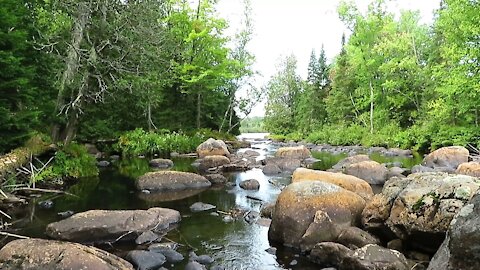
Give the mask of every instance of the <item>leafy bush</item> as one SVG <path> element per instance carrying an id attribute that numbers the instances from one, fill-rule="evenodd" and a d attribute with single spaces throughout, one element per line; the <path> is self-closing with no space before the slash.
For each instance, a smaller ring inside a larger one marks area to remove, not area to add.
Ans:
<path id="1" fill-rule="evenodd" d="M 120 137 L 116 148 L 126 156 L 145 155 L 151 155 L 158 154 L 162 156 L 168 156 L 171 152 L 184 153 L 188 153 L 195 152 L 197 146 L 210 137 L 227 140 L 235 138 L 231 135 L 228 135 L 212 131 L 207 129 L 203 129 L 189 135 L 175 132 L 170 133 L 166 130 L 162 130 L 155 132 L 147 132 L 142 129 L 135 129 L 135 130 L 127 132 Z"/>
<path id="2" fill-rule="evenodd" d="M 87 149 L 82 145 L 72 143 L 63 147 L 55 153 L 55 158 L 52 165 L 43 170 L 42 172 L 35 176 L 34 181 L 39 182 L 48 180 L 70 178 L 78 178 L 98 175 L 98 170 L 95 158 L 88 154 Z"/>

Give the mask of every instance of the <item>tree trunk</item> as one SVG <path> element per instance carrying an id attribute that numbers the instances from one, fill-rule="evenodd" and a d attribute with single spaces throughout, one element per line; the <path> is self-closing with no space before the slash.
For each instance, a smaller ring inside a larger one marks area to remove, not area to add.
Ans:
<path id="1" fill-rule="evenodd" d="M 201 127 L 201 93 L 198 93 L 197 96 L 197 100 L 196 117 L 196 125 L 197 129 L 200 129 Z"/>
<path id="2" fill-rule="evenodd" d="M 71 40 L 66 59 L 65 60 L 66 65 L 60 81 L 55 110 L 55 114 L 60 115 L 62 112 L 66 104 L 65 100 L 66 94 L 66 90 L 73 81 L 79 66 L 80 57 L 78 54 L 84 35 L 84 31 L 87 25 L 91 13 L 89 6 L 85 3 L 78 3 L 77 12 L 74 22 L 73 30 Z M 60 123 L 55 123 L 52 128 L 52 138 L 54 142 L 60 140 L 61 128 Z"/>
<path id="3" fill-rule="evenodd" d="M 373 124 L 374 118 L 374 91 L 371 79 L 369 83 L 370 87 L 370 133 L 373 134 L 374 130 L 374 122 Z"/>

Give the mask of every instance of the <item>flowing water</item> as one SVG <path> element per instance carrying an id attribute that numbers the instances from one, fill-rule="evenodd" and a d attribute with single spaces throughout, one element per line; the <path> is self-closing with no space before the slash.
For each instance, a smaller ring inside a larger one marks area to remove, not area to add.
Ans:
<path id="1" fill-rule="evenodd" d="M 46 196 L 34 199 L 29 205 L 27 211 L 20 212 L 15 215 L 17 221 L 12 227 L 17 229 L 16 233 L 33 237 L 47 238 L 44 233 L 47 224 L 61 219 L 56 213 L 69 210 L 77 213 L 92 209 L 147 209 L 153 207 L 164 207 L 178 210 L 183 218 L 177 228 L 166 234 L 167 238 L 181 244 L 179 250 L 187 258 L 189 248 L 195 248 L 197 254 L 207 254 L 215 258 L 215 264 L 223 265 L 228 269 L 317 269 L 318 267 L 310 262 L 296 251 L 278 246 L 276 255 L 269 254 L 264 250 L 270 247 L 268 240 L 268 227 L 254 223 L 250 225 L 241 218 L 235 221 L 227 222 L 222 219 L 222 215 L 214 215 L 210 212 L 191 213 L 189 206 L 198 201 L 215 205 L 217 209 L 227 213 L 232 209 L 241 209 L 245 211 L 260 211 L 261 201 L 249 199 L 247 194 L 268 203 L 274 201 L 280 192 L 280 187 L 290 183 L 290 175 L 270 177 L 264 175 L 260 169 L 253 169 L 246 172 L 228 174 L 230 182 L 236 184 L 215 186 L 205 190 L 179 192 L 161 197 L 137 193 L 134 184 L 136 178 L 151 170 L 148 165 L 148 160 L 139 158 L 119 161 L 110 168 L 102 169 L 98 177 L 83 179 L 67 191 L 78 196 Z M 266 134 L 247 134 L 242 137 L 252 142 L 252 149 L 260 153 L 259 160 L 274 153 L 276 148 L 270 141 L 263 139 Z M 314 153 L 314 156 L 323 160 L 315 164 L 315 168 L 324 169 L 329 168 L 345 156 L 325 153 Z M 258 179 L 261 188 L 257 191 L 246 191 L 238 187 L 238 183 L 246 179 Z M 120 243 L 105 249 L 123 257 L 128 250 L 136 249 L 134 245 Z M 175 165 L 174 170 L 187 171 L 194 171 L 190 164 L 195 160 L 191 159 L 173 159 Z M 39 209 L 37 202 L 49 199 L 55 203 L 52 209 Z M 182 263 L 164 266 L 170 269 L 183 269 L 188 259 Z M 409 159 L 401 162 L 416 162 Z M 392 159 L 382 161 L 392 162 Z"/>

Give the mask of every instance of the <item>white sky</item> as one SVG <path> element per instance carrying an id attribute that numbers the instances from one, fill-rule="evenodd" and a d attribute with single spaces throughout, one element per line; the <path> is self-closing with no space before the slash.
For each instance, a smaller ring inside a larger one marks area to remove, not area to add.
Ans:
<path id="1" fill-rule="evenodd" d="M 251 0 L 253 12 L 254 30 L 254 36 L 248 49 L 256 56 L 256 63 L 254 68 L 263 75 L 256 80 L 259 86 L 265 84 L 274 73 L 276 64 L 281 56 L 294 54 L 298 61 L 298 73 L 305 79 L 307 72 L 307 67 L 312 49 L 316 49 L 317 57 L 323 43 L 329 61 L 340 52 L 342 34 L 348 31 L 338 17 L 336 10 L 340 0 Z M 433 11 L 439 7 L 440 0 L 394 0 L 389 3 L 390 11 L 397 13 L 402 9 L 420 10 L 423 23 L 430 23 L 433 18 Z M 221 17 L 229 20 L 232 34 L 239 26 L 239 21 L 243 13 L 242 0 L 220 0 L 218 4 L 218 11 Z M 264 114 L 264 103 L 256 107 L 250 116 L 260 116 Z M 361 9 L 365 9 L 371 1 L 367 0 L 354 0 Z"/>

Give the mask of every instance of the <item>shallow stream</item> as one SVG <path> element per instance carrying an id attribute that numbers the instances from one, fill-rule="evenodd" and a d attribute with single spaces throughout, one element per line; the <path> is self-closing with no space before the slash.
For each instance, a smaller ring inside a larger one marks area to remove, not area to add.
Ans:
<path id="1" fill-rule="evenodd" d="M 185 262 L 174 265 L 163 265 L 169 269 L 183 269 L 187 261 L 189 248 L 195 248 L 197 254 L 206 254 L 215 258 L 215 264 L 222 265 L 227 269 L 319 269 L 296 251 L 278 246 L 276 256 L 264 251 L 271 246 L 268 241 L 268 227 L 260 224 L 249 224 L 242 219 L 228 222 L 224 221 L 221 215 L 214 215 L 210 212 L 191 213 L 189 206 L 198 201 L 216 205 L 218 210 L 226 212 L 236 208 L 246 211 L 260 211 L 261 201 L 249 199 L 247 195 L 260 199 L 264 202 L 273 202 L 280 192 L 280 187 L 290 182 L 290 176 L 265 176 L 260 169 L 253 169 L 246 172 L 229 174 L 229 181 L 236 184 L 215 186 L 203 191 L 171 193 L 168 197 L 142 194 L 136 191 L 134 184 L 136 178 L 151 170 L 146 159 L 137 158 L 117 161 L 111 168 L 102 169 L 98 177 L 83 179 L 67 191 L 77 196 L 52 195 L 34 199 L 25 212 L 18 213 L 16 217 L 19 221 L 13 225 L 16 233 L 33 237 L 45 238 L 45 228 L 47 224 L 61 219 L 56 213 L 70 210 L 76 213 L 93 209 L 147 209 L 153 207 L 164 207 L 179 210 L 183 218 L 178 227 L 167 234 L 166 238 L 181 244 L 179 250 L 186 258 Z M 242 136 L 252 142 L 252 149 L 261 153 L 260 159 L 275 152 L 276 148 L 271 142 L 263 139 L 265 134 L 249 134 Z M 346 156 L 323 153 L 314 153 L 314 157 L 322 159 L 313 166 L 318 169 L 327 169 Z M 113 253 L 123 256 L 137 246 L 119 243 L 111 247 L 102 247 Z M 261 188 L 257 191 L 245 191 L 238 187 L 238 183 L 247 179 L 258 179 Z M 173 159 L 175 165 L 174 170 L 187 171 L 195 171 L 191 164 L 195 159 Z M 372 159 L 382 162 L 400 161 L 407 167 L 417 163 L 419 159 L 411 158 L 406 159 L 390 158 L 373 155 Z M 52 200 L 54 204 L 52 209 L 39 209 L 38 201 Z"/>

